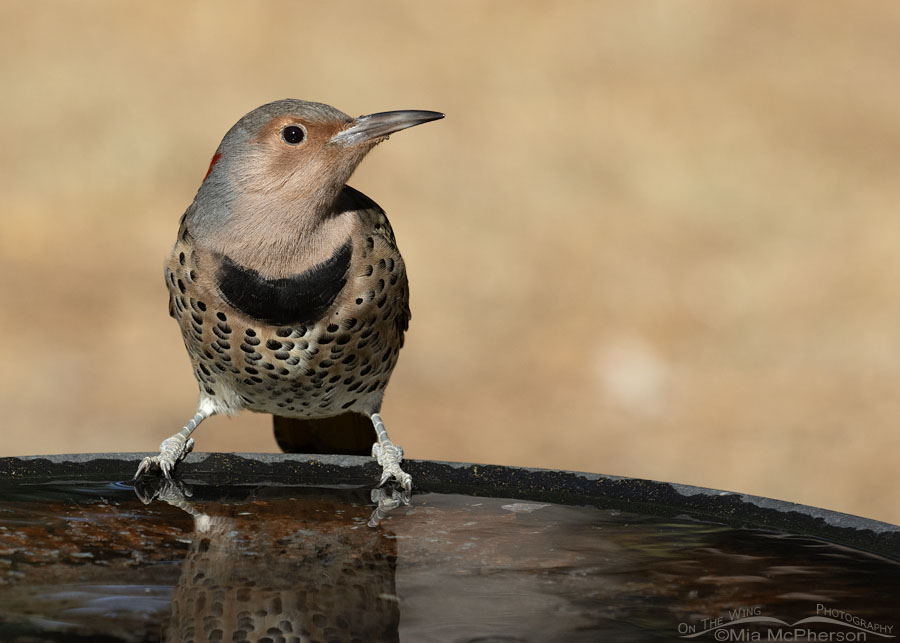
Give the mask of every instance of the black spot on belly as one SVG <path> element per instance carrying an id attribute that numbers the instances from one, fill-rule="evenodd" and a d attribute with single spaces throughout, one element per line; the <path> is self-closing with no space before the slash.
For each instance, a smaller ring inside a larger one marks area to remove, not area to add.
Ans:
<path id="1" fill-rule="evenodd" d="M 295 276 L 277 279 L 266 279 L 255 270 L 241 266 L 225 255 L 221 258 L 216 280 L 219 291 L 229 304 L 252 318 L 282 326 L 299 323 L 307 324 L 320 319 L 335 300 L 346 283 L 352 252 L 352 245 L 349 240 L 328 259 L 306 271 Z"/>

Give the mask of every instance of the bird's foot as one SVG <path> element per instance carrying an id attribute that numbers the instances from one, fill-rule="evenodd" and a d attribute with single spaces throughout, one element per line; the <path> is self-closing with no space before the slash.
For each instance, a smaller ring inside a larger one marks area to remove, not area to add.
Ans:
<path id="1" fill-rule="evenodd" d="M 412 479 L 410 475 L 401 469 L 400 464 L 403 458 L 403 451 L 401 447 L 392 443 L 389 439 L 385 438 L 373 444 L 372 453 L 383 470 L 378 486 L 381 487 L 391 480 L 395 481 L 401 489 L 400 498 L 403 504 L 409 504 L 412 490 Z"/>
<path id="2" fill-rule="evenodd" d="M 163 441 L 160 446 L 160 454 L 156 456 L 148 456 L 142 460 L 134 477 L 134 481 L 154 467 L 158 467 L 166 479 L 172 480 L 172 472 L 177 464 L 182 460 L 193 450 L 194 440 L 189 436 L 203 420 L 213 413 L 211 406 L 201 401 L 200 407 L 194 416 L 179 432 Z"/>
<path id="3" fill-rule="evenodd" d="M 186 438 L 181 432 L 168 438 L 161 443 L 159 455 L 146 457 L 142 460 L 134 477 L 134 481 L 154 467 L 158 467 L 166 479 L 172 480 L 172 472 L 177 464 L 182 460 L 192 451 L 194 444 L 193 438 Z"/>

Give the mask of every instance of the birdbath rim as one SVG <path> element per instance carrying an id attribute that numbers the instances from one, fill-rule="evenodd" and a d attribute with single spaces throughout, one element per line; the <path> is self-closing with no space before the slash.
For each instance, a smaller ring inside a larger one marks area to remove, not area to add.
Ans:
<path id="1" fill-rule="evenodd" d="M 685 517 L 732 526 L 765 529 L 815 537 L 900 560 L 900 526 L 855 515 L 754 495 L 682 484 L 594 473 L 470 463 L 417 460 L 405 460 L 405 467 L 414 479 L 414 495 L 439 493 L 515 499 L 571 505 L 589 505 L 658 516 Z M 372 487 L 379 478 L 379 468 L 372 458 L 360 456 L 253 453 L 191 453 L 178 467 L 179 477 L 188 484 L 276 485 L 315 487 Z M 0 457 L 0 487 L 68 481 L 120 481 L 129 485 L 136 468 L 147 453 L 83 453 Z"/>

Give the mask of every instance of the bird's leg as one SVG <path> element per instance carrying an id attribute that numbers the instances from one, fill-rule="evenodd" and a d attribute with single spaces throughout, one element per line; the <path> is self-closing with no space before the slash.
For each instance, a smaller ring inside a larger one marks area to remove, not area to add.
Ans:
<path id="1" fill-rule="evenodd" d="M 401 447 L 395 444 L 389 439 L 382 420 L 378 412 L 370 415 L 377 437 L 377 441 L 372 448 L 372 455 L 382 467 L 383 471 L 379 484 L 380 487 L 393 478 L 404 490 L 402 499 L 404 504 L 409 504 L 412 486 L 412 477 L 400 468 L 400 463 L 403 458 L 403 452 Z"/>
<path id="2" fill-rule="evenodd" d="M 173 468 L 193 449 L 194 439 L 189 437 L 202 421 L 211 415 L 211 411 L 201 407 L 189 422 L 177 433 L 163 441 L 160 446 L 160 455 L 145 457 L 140 464 L 134 478 L 135 480 L 154 466 L 158 466 L 165 477 L 170 480 Z"/>

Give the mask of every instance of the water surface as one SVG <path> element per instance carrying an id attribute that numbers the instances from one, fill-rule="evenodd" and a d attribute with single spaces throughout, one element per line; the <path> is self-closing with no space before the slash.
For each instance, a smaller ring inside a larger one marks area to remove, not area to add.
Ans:
<path id="1" fill-rule="evenodd" d="M 832 618 L 800 625 L 818 632 L 868 632 L 862 640 L 889 640 L 897 635 L 900 565 L 880 557 L 808 537 L 604 509 L 444 494 L 415 495 L 412 507 L 395 511 L 377 529 L 366 526 L 371 512 L 368 491 L 257 485 L 162 488 L 162 498 L 145 505 L 125 483 L 63 483 L 4 486 L 0 503 L 0 641 L 386 641 L 474 643 L 633 641 L 671 640 L 695 634 L 694 640 L 752 640 L 722 637 L 725 631 L 766 634 L 814 616 Z M 731 622 L 750 615 L 750 623 Z"/>

